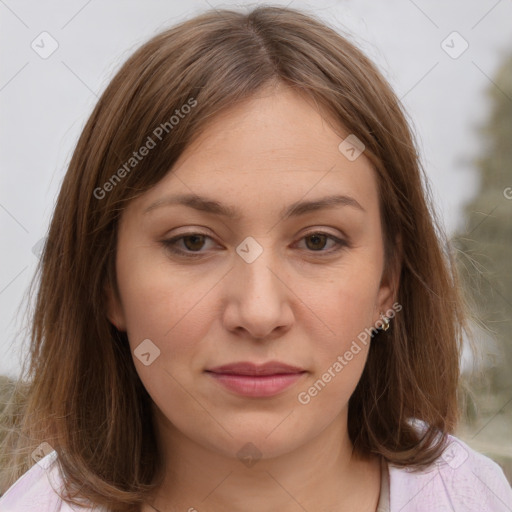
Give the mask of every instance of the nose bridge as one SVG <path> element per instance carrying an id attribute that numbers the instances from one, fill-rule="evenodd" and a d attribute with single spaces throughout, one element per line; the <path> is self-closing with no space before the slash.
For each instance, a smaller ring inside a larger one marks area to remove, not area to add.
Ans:
<path id="1" fill-rule="evenodd" d="M 238 257 L 235 261 L 234 275 L 231 283 L 225 319 L 231 330 L 242 328 L 250 333 L 253 338 L 262 339 L 268 337 L 274 329 L 290 324 L 292 318 L 291 309 L 286 307 L 285 288 L 278 277 L 279 269 L 278 259 L 274 253 L 270 244 L 265 244 L 263 239 L 257 240 L 253 237 L 248 237 L 237 246 L 236 250 Z M 269 236 L 266 240 L 270 240 Z"/>
<path id="2" fill-rule="evenodd" d="M 265 244 L 264 237 L 257 239 L 249 235 L 237 246 L 236 251 L 240 259 L 236 264 L 240 274 L 240 278 L 247 287 L 247 291 L 251 291 L 252 298 L 257 298 L 264 299 L 263 295 L 268 294 L 269 286 L 275 292 L 274 288 L 279 288 L 279 281 L 274 274 L 273 269 L 277 266 L 276 262 L 277 260 L 274 254 L 270 243 Z M 266 297 L 267 300 L 271 300 L 271 297 Z M 271 240 L 268 236 L 266 240 Z"/>

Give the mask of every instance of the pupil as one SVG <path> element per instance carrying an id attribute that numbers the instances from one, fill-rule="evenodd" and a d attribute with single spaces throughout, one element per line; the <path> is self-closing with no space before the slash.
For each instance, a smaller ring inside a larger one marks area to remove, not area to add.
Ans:
<path id="1" fill-rule="evenodd" d="M 306 238 L 313 241 L 316 239 L 317 241 L 320 240 L 320 245 L 322 245 L 323 247 L 322 241 L 326 242 L 325 241 L 325 239 L 326 235 L 318 234 L 314 235 L 311 235 Z M 317 249 L 320 247 L 312 247 Z M 315 242 L 313 242 L 313 245 L 315 245 Z M 307 244 L 308 246 L 309 248 L 309 244 Z"/>
<path id="2" fill-rule="evenodd" d="M 191 250 L 196 250 L 201 248 L 201 243 L 200 241 L 199 246 L 193 247 L 190 246 L 190 244 L 187 244 L 187 240 L 194 239 L 197 241 L 197 239 L 201 239 L 205 236 L 201 235 L 189 235 L 184 238 L 184 242 L 187 248 Z M 194 243 L 191 244 L 194 245 Z"/>

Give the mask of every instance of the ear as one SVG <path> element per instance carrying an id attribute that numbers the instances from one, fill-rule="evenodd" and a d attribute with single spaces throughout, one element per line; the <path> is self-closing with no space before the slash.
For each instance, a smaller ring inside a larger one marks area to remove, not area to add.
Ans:
<path id="1" fill-rule="evenodd" d="M 398 294 L 402 264 L 401 238 L 397 235 L 394 242 L 395 244 L 395 254 L 393 258 L 384 269 L 377 297 L 375 316 L 377 321 L 380 317 L 380 313 L 386 314 L 387 311 L 392 310 Z"/>
<path id="2" fill-rule="evenodd" d="M 106 299 L 107 317 L 110 322 L 120 331 L 126 331 L 126 324 L 124 311 L 121 303 L 117 289 L 109 282 L 107 282 L 104 288 L 105 297 Z"/>

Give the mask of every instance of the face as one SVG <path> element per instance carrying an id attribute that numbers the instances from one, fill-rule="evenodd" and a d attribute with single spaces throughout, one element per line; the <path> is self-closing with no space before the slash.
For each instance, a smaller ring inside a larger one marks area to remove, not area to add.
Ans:
<path id="1" fill-rule="evenodd" d="M 250 441 L 267 458 L 295 450 L 334 424 L 340 433 L 346 431 L 348 401 L 361 375 L 369 347 L 368 331 L 391 306 L 396 283 L 384 271 L 384 254 L 376 175 L 364 153 L 353 161 L 337 148 L 348 133 L 328 122 L 309 101 L 286 88 L 264 92 L 214 119 L 202 135 L 193 142 L 162 181 L 131 203 L 123 213 L 119 226 L 116 268 L 120 299 L 110 296 L 109 319 L 119 329 L 127 332 L 136 370 L 154 403 L 160 427 L 182 434 L 200 446 L 233 457 Z M 180 204 L 173 197 L 194 194 L 196 203 Z M 321 203 L 331 196 L 340 196 L 328 204 Z"/>

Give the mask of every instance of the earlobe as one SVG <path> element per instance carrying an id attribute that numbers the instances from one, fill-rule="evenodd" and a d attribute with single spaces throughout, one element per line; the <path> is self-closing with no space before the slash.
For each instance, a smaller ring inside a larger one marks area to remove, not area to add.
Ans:
<path id="1" fill-rule="evenodd" d="M 104 291 L 106 300 L 106 315 L 109 321 L 120 331 L 126 331 L 126 325 L 124 312 L 121 303 L 120 299 L 110 283 L 106 283 Z"/>

